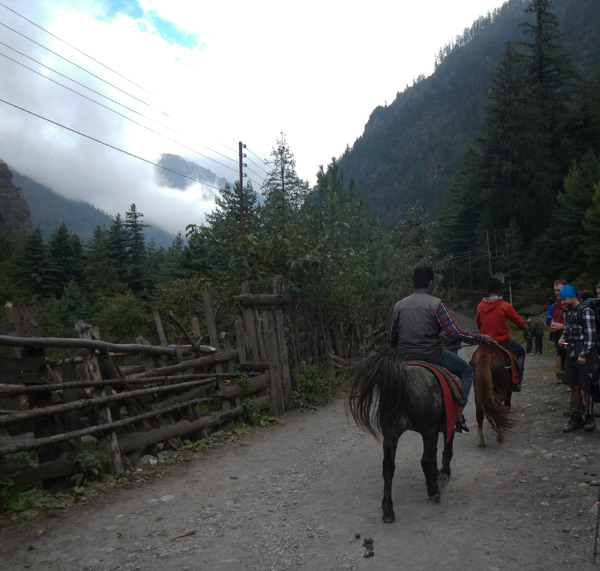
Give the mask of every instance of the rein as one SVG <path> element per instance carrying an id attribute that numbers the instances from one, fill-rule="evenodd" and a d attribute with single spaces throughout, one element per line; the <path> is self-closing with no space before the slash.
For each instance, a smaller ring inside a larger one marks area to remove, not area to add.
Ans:
<path id="1" fill-rule="evenodd" d="M 507 369 L 511 369 L 512 367 L 512 353 L 507 349 L 498 343 L 497 342 L 497 347 L 506 353 L 509 358 L 509 365 L 504 365 L 504 368 Z"/>

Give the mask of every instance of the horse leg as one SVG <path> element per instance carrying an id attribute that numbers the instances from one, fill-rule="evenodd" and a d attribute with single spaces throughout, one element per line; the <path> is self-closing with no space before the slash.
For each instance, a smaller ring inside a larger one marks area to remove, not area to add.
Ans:
<path id="1" fill-rule="evenodd" d="M 477 432 L 477 445 L 480 447 L 485 447 L 485 442 L 483 432 L 483 426 L 484 414 L 483 407 L 476 402 L 476 410 Z"/>
<path id="2" fill-rule="evenodd" d="M 398 439 L 389 440 L 384 437 L 383 449 L 384 453 L 383 462 L 384 494 L 382 501 L 383 521 L 387 523 L 391 523 L 395 521 L 395 514 L 393 509 L 392 492 L 392 483 L 395 470 L 395 459 Z"/>
<path id="3" fill-rule="evenodd" d="M 438 478 L 438 482 L 441 487 L 445 486 L 448 482 L 450 478 L 451 472 L 450 466 L 451 460 L 453 456 L 453 447 L 454 433 L 448 442 L 445 442 L 442 457 L 442 466 Z M 444 438 L 447 436 L 444 432 Z"/>
<path id="4" fill-rule="evenodd" d="M 502 402 L 502 403 L 509 411 L 511 407 L 511 400 L 512 392 L 509 387 L 508 389 L 505 389 L 505 397 Z M 498 444 L 502 444 L 504 440 L 504 432 L 505 432 L 503 428 L 499 428 L 497 432 L 496 440 Z M 508 382 L 508 387 L 512 386 L 512 378 L 510 378 Z"/>
<path id="5" fill-rule="evenodd" d="M 437 503 L 441 502 L 438 482 L 437 449 L 438 432 L 436 431 L 432 433 L 422 435 L 423 439 L 423 454 L 421 460 L 422 468 L 425 476 L 428 495 L 429 499 Z"/>

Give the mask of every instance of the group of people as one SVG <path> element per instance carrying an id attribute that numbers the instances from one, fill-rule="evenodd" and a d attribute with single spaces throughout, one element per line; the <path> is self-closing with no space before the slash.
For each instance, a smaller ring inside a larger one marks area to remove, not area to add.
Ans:
<path id="1" fill-rule="evenodd" d="M 533 347 L 533 341 L 535 341 L 535 355 L 543 355 L 543 344 L 544 332 L 541 324 L 539 319 L 535 321 L 535 325 L 532 328 L 531 324 L 531 320 L 529 317 L 526 321 L 526 326 L 531 335 L 530 337 L 526 339 L 526 354 L 531 354 Z"/>
<path id="2" fill-rule="evenodd" d="M 586 397 L 586 390 L 598 365 L 598 357 L 596 319 L 594 311 L 585 301 L 588 296 L 587 292 L 577 292 L 575 287 L 560 279 L 554 282 L 555 302 L 549 307 L 546 320 L 551 332 L 551 340 L 554 341 L 556 352 L 556 377 L 559 383 L 569 386 L 571 407 L 568 423 L 563 432 L 571 432 L 582 428 L 589 432 L 594 430 L 596 425 L 592 399 Z M 600 284 L 596 284 L 596 297 L 600 297 Z"/>
<path id="3" fill-rule="evenodd" d="M 521 391 L 526 353 L 522 345 L 510 337 L 508 321 L 524 332 L 525 339 L 536 338 L 535 354 L 542 354 L 543 331 L 538 321 L 533 329 L 527 326 L 511 305 L 502 298 L 502 283 L 496 278 L 488 278 L 487 294 L 478 305 L 476 312 L 477 333 L 461 329 L 452 318 L 444 302 L 433 295 L 434 285 L 434 273 L 431 267 L 419 267 L 414 270 L 413 277 L 415 292 L 395 303 L 388 333 L 388 343 L 398 351 L 403 361 L 422 360 L 445 368 L 460 379 L 462 389 L 454 430 L 459 433 L 470 432 L 463 413 L 473 382 L 473 368 L 464 360 L 442 345 L 442 336 L 451 343 L 482 344 L 499 344 L 515 355 L 518 362 L 518 381 L 512 388 L 513 392 Z M 595 430 L 595 418 L 593 414 L 591 399 L 585 399 L 584 392 L 597 361 L 595 314 L 592 309 L 581 302 L 574 287 L 563 280 L 557 280 L 554 285 L 556 300 L 548 310 L 547 321 L 556 350 L 557 378 L 571 388 L 571 408 L 569 421 L 563 432 L 569 432 L 582 428 L 587 431 Z M 600 298 L 600 283 L 595 291 Z"/>

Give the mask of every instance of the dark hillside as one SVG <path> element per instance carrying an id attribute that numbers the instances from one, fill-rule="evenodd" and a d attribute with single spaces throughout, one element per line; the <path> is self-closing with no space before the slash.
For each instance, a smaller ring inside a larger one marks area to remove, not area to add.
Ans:
<path id="1" fill-rule="evenodd" d="M 13 170 L 13 183 L 20 188 L 30 210 L 31 224 L 34 228 L 39 227 L 44 239 L 48 239 L 52 232 L 64 222 L 68 230 L 78 235 L 83 242 L 89 241 L 97 227 L 110 227 L 113 217 L 86 202 L 73 200 L 64 197 L 36 181 Z M 153 239 L 157 247 L 169 247 L 174 237 L 163 230 L 149 226 L 145 232 L 147 240 Z"/>
<path id="2" fill-rule="evenodd" d="M 524 38 L 521 23 L 527 19 L 524 10 L 528 3 L 521 0 L 510 0 L 490 17 L 481 17 L 453 44 L 440 51 L 440 62 L 431 76 L 414 84 L 398 95 L 392 105 L 376 108 L 371 115 L 362 136 L 339 159 L 346 176 L 355 180 L 364 196 L 370 200 L 380 214 L 385 227 L 406 214 L 406 209 L 418 199 L 422 200 L 426 213 L 436 216 L 449 186 L 465 152 L 480 130 L 492 73 L 502 56 L 507 41 L 520 41 Z M 600 43 L 596 34 L 600 24 L 600 2 L 581 0 L 554 0 L 554 11 L 560 16 L 566 44 L 573 53 L 577 70 L 582 74 L 598 70 Z"/>

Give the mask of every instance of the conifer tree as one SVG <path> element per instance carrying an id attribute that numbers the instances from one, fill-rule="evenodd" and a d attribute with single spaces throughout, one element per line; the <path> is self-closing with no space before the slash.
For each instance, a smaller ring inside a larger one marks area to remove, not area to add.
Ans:
<path id="1" fill-rule="evenodd" d="M 109 295 L 123 290 L 124 285 L 119 278 L 119 272 L 111 251 L 109 239 L 109 231 L 99 226 L 95 228 L 90 241 L 84 246 L 84 273 L 88 289 L 103 295 Z"/>
<path id="2" fill-rule="evenodd" d="M 153 286 L 147 264 L 147 256 L 144 229 L 149 226 L 143 222 L 144 214 L 138 211 L 135 204 L 131 204 L 130 209 L 126 212 L 124 224 L 123 225 L 124 229 L 126 252 L 126 265 L 125 270 L 126 282 L 128 286 L 135 294 L 139 294 L 143 291 L 152 289 Z"/>
<path id="3" fill-rule="evenodd" d="M 13 278 L 16 287 L 23 292 L 25 297 L 31 296 L 35 299 L 39 300 L 51 297 L 56 289 L 48 263 L 47 248 L 43 240 L 40 228 L 36 228 L 25 240 L 22 249 L 13 256 L 9 273 Z"/>
<path id="4" fill-rule="evenodd" d="M 64 222 L 57 227 L 49 237 L 47 246 L 48 252 L 48 263 L 52 283 L 55 287 L 54 294 L 57 298 L 61 297 L 64 289 L 69 282 L 73 282 L 79 286 L 83 281 L 82 267 L 83 247 L 79 238 L 74 232 L 70 234 Z"/>

